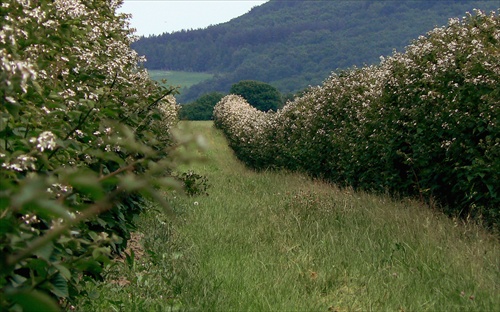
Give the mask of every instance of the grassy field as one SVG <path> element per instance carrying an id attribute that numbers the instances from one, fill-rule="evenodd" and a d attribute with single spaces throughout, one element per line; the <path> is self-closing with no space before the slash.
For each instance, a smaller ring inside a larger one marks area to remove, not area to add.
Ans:
<path id="1" fill-rule="evenodd" d="M 186 310 L 209 311 L 494 311 L 500 307 L 500 244 L 498 238 L 483 231 L 477 226 L 450 219 L 414 201 L 395 201 L 390 198 L 360 193 L 311 180 L 303 175 L 284 172 L 256 172 L 248 170 L 235 159 L 222 134 L 214 129 L 211 122 L 186 122 L 179 125 L 187 132 L 204 134 L 210 148 L 202 154 L 207 160 L 179 168 L 180 171 L 192 170 L 207 177 L 210 185 L 209 196 L 188 197 L 178 194 L 169 198 L 178 215 L 173 220 L 153 206 L 139 220 L 135 260 L 131 258 L 108 269 L 108 281 L 87 283 L 88 294 L 75 308 L 82 311 L 155 311 Z"/>
<path id="2" fill-rule="evenodd" d="M 179 71 L 174 71 L 152 70 L 148 70 L 150 77 L 154 80 L 161 82 L 162 79 L 167 79 L 167 86 L 180 86 L 180 88 L 188 88 L 193 85 L 213 77 L 213 75 L 208 73 L 189 72 Z"/>

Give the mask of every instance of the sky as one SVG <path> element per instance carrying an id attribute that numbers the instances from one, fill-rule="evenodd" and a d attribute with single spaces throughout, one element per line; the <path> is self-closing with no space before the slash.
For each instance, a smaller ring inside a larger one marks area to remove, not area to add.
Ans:
<path id="1" fill-rule="evenodd" d="M 246 0 L 124 0 L 124 4 L 119 11 L 132 14 L 131 27 L 136 29 L 136 34 L 142 36 L 157 35 L 166 32 L 178 31 L 184 29 L 193 29 L 204 28 L 208 26 L 223 23 L 246 13 L 252 8 L 268 1 Z"/>

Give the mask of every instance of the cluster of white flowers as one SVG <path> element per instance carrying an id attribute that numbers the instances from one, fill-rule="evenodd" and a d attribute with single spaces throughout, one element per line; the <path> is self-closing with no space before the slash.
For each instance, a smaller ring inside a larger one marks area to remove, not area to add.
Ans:
<path id="1" fill-rule="evenodd" d="M 36 148 L 41 152 L 45 151 L 46 150 L 53 150 L 55 149 L 57 145 L 56 140 L 56 136 L 50 131 L 44 131 L 37 137 L 39 138 L 31 138 L 30 141 L 32 143 L 36 143 Z"/>
<path id="2" fill-rule="evenodd" d="M 64 185 L 59 183 L 53 183 L 48 189 L 47 187 L 47 192 L 51 194 L 54 194 L 56 198 L 59 198 L 61 196 L 72 192 L 73 189 L 74 188 L 68 185 Z"/>
<path id="3" fill-rule="evenodd" d="M 62 15 L 66 15 L 71 18 L 76 18 L 84 16 L 88 14 L 86 7 L 78 0 L 55 0 L 54 3 L 55 6 L 60 13 Z"/>
<path id="4" fill-rule="evenodd" d="M 7 76 L 0 84 L 5 84 L 9 88 L 13 87 L 13 81 L 15 81 L 18 76 L 20 79 L 19 86 L 23 92 L 27 92 L 27 85 L 29 80 L 36 78 L 36 72 L 33 65 L 31 63 L 24 60 L 20 60 L 16 59 L 4 49 L 0 49 L 0 66 L 2 72 Z M 10 102 L 14 103 L 16 102 L 12 96 L 8 96 L 7 99 Z M 2 37 L 4 30 L 0 30 L 0 40 L 6 41 Z"/>
<path id="5" fill-rule="evenodd" d="M 178 121 L 178 115 L 180 107 L 176 102 L 176 98 L 172 95 L 168 95 L 159 103 L 157 107 L 160 114 L 161 114 L 162 118 L 158 120 L 152 120 L 150 124 L 150 128 L 155 130 L 158 134 L 156 139 L 161 142 L 170 142 L 172 138 L 172 130 Z"/>
<path id="6" fill-rule="evenodd" d="M 20 219 L 27 225 L 36 224 L 40 222 L 40 221 L 36 215 L 30 214 L 26 214 Z"/>
<path id="7" fill-rule="evenodd" d="M 237 95 L 228 95 L 219 102 L 214 109 L 214 119 L 221 122 L 221 127 L 227 128 L 231 138 L 234 140 L 241 140 L 247 144 L 251 144 L 256 141 L 260 141 L 260 137 L 265 129 L 266 121 L 273 114 L 267 114 L 250 105 L 245 99 Z"/>
<path id="8" fill-rule="evenodd" d="M 169 134 L 174 125 L 177 123 L 180 106 L 177 104 L 176 99 L 173 95 L 168 95 L 170 96 L 165 97 L 162 102 L 157 106 L 162 115 L 162 118 L 160 122 L 161 126 L 165 132 Z"/>
<path id="9" fill-rule="evenodd" d="M 20 172 L 32 170 L 36 170 L 35 161 L 36 163 L 36 158 L 33 157 L 28 155 L 22 154 L 13 159 L 9 162 L 3 162 L 2 167 L 8 170 L 11 170 Z"/>

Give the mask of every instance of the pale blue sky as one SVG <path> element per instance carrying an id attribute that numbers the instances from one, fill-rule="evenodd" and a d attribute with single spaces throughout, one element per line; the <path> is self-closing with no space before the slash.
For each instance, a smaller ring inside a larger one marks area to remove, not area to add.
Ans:
<path id="1" fill-rule="evenodd" d="M 138 29 L 136 35 L 147 35 L 158 34 L 186 29 L 191 29 L 204 28 L 208 26 L 226 22 L 234 18 L 242 15 L 248 12 L 252 7 L 260 5 L 268 1 L 246 0 L 125 0 L 123 6 L 119 11 L 132 14 L 131 27 Z"/>

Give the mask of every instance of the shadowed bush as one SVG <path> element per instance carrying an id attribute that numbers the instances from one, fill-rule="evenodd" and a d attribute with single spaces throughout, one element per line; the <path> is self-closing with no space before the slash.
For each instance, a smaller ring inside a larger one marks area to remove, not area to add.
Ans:
<path id="1" fill-rule="evenodd" d="M 264 82 L 248 80 L 244 80 L 232 85 L 232 86 L 229 92 L 230 94 L 234 94 L 242 96 L 249 104 L 261 111 L 267 112 L 271 110 L 275 111 L 282 106 L 282 98 L 281 94 L 278 89 Z"/>

